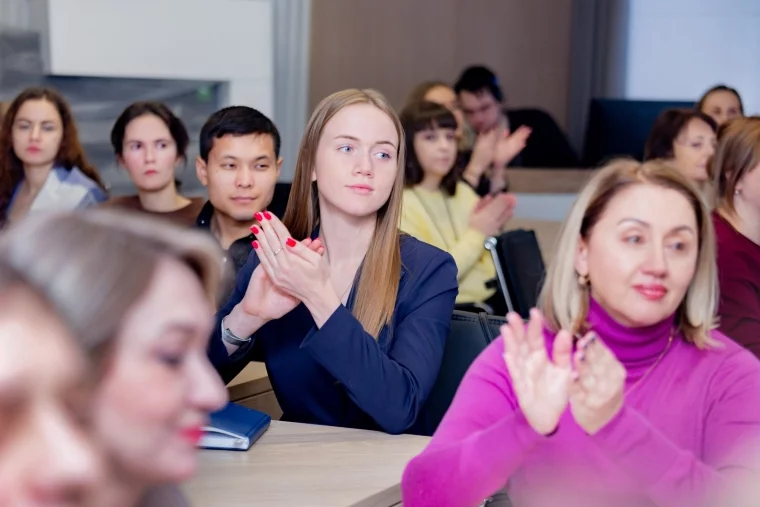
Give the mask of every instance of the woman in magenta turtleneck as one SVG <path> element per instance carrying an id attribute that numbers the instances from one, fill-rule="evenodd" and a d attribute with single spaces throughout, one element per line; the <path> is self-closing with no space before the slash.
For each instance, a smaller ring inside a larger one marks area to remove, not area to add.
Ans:
<path id="1" fill-rule="evenodd" d="M 616 161 L 599 171 L 578 197 L 565 224 L 554 263 L 550 267 L 541 297 L 541 313 L 534 309 L 527 327 L 517 315 L 510 315 L 500 337 L 479 356 L 466 375 L 449 410 L 427 448 L 407 465 L 402 484 L 404 506 L 474 507 L 505 486 L 514 506 L 650 505 L 669 506 L 694 505 L 723 494 L 756 466 L 750 448 L 760 434 L 760 361 L 713 328 L 717 301 L 714 236 L 708 209 L 691 184 L 676 171 L 658 162 Z"/>

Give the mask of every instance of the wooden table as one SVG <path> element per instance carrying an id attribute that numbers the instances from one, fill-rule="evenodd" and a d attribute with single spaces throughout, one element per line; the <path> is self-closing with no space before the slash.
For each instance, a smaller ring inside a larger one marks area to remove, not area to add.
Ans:
<path id="1" fill-rule="evenodd" d="M 270 428 L 248 452 L 201 450 L 198 476 L 182 488 L 194 507 L 234 507 L 238 506 L 275 507 L 291 506 L 306 507 L 389 507 L 400 504 L 400 480 L 406 463 L 423 449 L 429 438 L 408 435 L 394 436 L 377 432 L 273 421 Z"/>
<path id="2" fill-rule="evenodd" d="M 241 405 L 266 413 L 276 420 L 281 417 L 282 411 L 273 392 L 264 363 L 250 362 L 227 386 L 230 400 Z"/>

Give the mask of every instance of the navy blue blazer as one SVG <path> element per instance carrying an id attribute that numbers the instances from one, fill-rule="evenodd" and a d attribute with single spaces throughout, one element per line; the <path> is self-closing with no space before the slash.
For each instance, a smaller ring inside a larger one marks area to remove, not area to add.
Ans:
<path id="1" fill-rule="evenodd" d="M 283 420 L 355 428 L 380 430 L 390 433 L 402 433 L 413 425 L 435 382 L 442 360 L 444 347 L 458 290 L 456 265 L 449 254 L 407 235 L 401 235 L 402 272 L 392 322 L 382 329 L 377 340 L 367 333 L 348 308 L 342 305 L 331 315 L 322 328 L 318 329 L 308 309 L 302 304 L 280 319 L 268 322 L 255 333 L 251 343 L 229 356 L 221 339 L 221 320 L 242 300 L 251 276 L 259 261 L 254 250 L 237 276 L 235 289 L 230 299 L 217 314 L 217 325 L 209 346 L 209 357 L 225 382 L 229 382 L 251 361 L 265 361 L 273 389 L 283 412 Z M 353 288 L 347 302 L 349 309 L 353 307 L 355 292 Z"/>

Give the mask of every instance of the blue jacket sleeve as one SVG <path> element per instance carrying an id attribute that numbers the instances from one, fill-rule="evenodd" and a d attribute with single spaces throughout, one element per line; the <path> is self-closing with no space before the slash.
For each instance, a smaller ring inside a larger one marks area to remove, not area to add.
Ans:
<path id="1" fill-rule="evenodd" d="M 411 273 L 410 280 L 400 293 L 392 324 L 394 328 L 386 354 L 374 338 L 364 330 L 361 324 L 345 306 L 341 305 L 320 329 L 315 328 L 306 336 L 301 345 L 344 386 L 350 398 L 388 433 L 401 433 L 413 425 L 432 388 L 437 377 L 450 327 L 450 320 L 458 290 L 456 265 L 450 255 L 440 252 L 420 267 L 419 273 Z"/>
<path id="2" fill-rule="evenodd" d="M 244 297 L 252 274 L 259 263 L 256 253 L 252 251 L 246 263 L 238 272 L 236 276 L 234 289 L 228 300 L 217 313 L 215 326 L 208 346 L 208 356 L 211 362 L 226 384 L 230 381 L 252 360 L 256 360 L 254 348 L 255 344 L 254 338 L 247 346 L 239 348 L 232 356 L 228 354 L 221 337 L 221 322 Z"/>

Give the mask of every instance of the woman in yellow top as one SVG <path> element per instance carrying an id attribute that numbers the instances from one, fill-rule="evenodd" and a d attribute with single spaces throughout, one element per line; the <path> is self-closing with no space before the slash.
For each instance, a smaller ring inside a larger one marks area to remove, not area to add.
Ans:
<path id="1" fill-rule="evenodd" d="M 402 209 L 401 230 L 421 240 L 446 251 L 452 255 L 458 268 L 459 295 L 455 301 L 459 304 L 486 303 L 497 315 L 508 312 L 502 295 L 485 285 L 496 277 L 495 269 L 489 253 L 484 248 L 485 239 L 500 233 L 512 215 L 515 204 L 514 195 L 501 193 L 480 198 L 470 186 L 460 180 L 461 168 L 456 167 L 457 154 L 456 119 L 446 107 L 422 100 L 407 106 L 401 114 L 406 140 L 406 178 Z"/>

